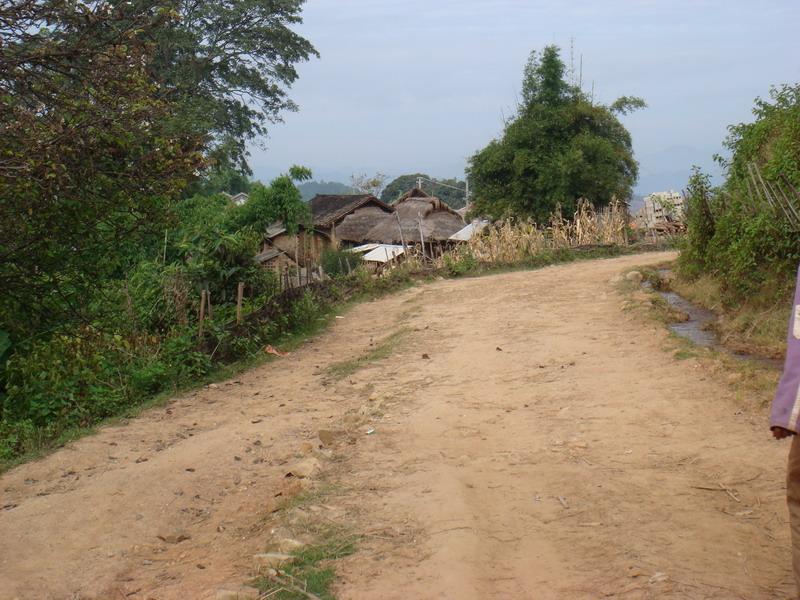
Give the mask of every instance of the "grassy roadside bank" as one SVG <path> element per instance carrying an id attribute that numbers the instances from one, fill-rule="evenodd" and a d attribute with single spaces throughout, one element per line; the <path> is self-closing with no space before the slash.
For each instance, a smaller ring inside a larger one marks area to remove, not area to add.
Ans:
<path id="1" fill-rule="evenodd" d="M 219 352 L 211 370 L 191 380 L 145 396 L 107 418 L 99 419 L 87 426 L 50 429 L 38 428 L 25 432 L 26 438 L 20 443 L 20 432 L 0 422 L 0 446 L 17 448 L 0 458 L 0 472 L 27 461 L 36 459 L 103 426 L 131 418 L 152 407 L 164 405 L 174 395 L 188 392 L 217 381 L 221 381 L 273 359 L 264 349 L 267 344 L 288 352 L 311 338 L 325 331 L 335 315 L 353 309 L 361 302 L 372 300 L 438 278 L 470 277 L 533 269 L 580 260 L 607 258 L 647 251 L 661 251 L 663 247 L 650 246 L 622 247 L 612 245 L 568 248 L 541 251 L 515 262 L 488 262 L 462 257 L 435 268 L 421 269 L 415 265 L 395 269 L 383 277 L 375 279 L 362 270 L 309 289 L 286 304 L 279 315 L 273 307 L 253 311 L 243 326 L 207 333 L 216 336 L 203 341 L 211 354 L 223 344 L 240 344 L 246 342 L 251 346 L 245 356 L 234 360 L 225 360 Z M 274 327 L 275 321 L 285 322 L 279 330 Z"/>
<path id="2" fill-rule="evenodd" d="M 726 312 L 719 300 L 719 287 L 703 277 L 691 283 L 672 277 L 664 279 L 658 269 L 672 269 L 674 262 L 660 265 L 635 269 L 654 287 L 650 290 L 643 289 L 636 281 L 623 280 L 618 286 L 625 298 L 624 309 L 636 312 L 644 318 L 653 320 L 666 327 L 685 319 L 685 315 L 671 307 L 658 291 L 673 291 L 693 303 L 718 315 L 718 320 L 710 326 L 719 335 L 720 348 L 702 347 L 671 331 L 662 349 L 676 360 L 690 362 L 730 388 L 737 401 L 743 408 L 760 413 L 769 406 L 781 373 L 775 359 L 782 358 L 785 347 L 785 329 L 788 310 L 775 307 L 768 313 L 754 309 L 753 305 Z M 741 358 L 738 353 L 745 353 L 753 358 Z"/>
<path id="3" fill-rule="evenodd" d="M 731 350 L 767 358 L 782 359 L 785 351 L 786 330 L 789 319 L 792 301 L 792 290 L 786 290 L 777 301 L 772 299 L 766 301 L 757 295 L 736 306 L 727 306 L 723 299 L 722 287 L 719 281 L 708 275 L 704 275 L 691 282 L 679 276 L 674 278 L 670 283 L 671 289 L 694 304 L 712 311 L 719 316 L 713 328 L 719 335 L 722 343 Z"/>

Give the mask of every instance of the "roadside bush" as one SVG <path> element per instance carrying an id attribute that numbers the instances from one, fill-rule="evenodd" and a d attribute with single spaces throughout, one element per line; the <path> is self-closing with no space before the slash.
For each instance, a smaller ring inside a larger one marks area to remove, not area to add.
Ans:
<path id="1" fill-rule="evenodd" d="M 358 268 L 363 262 L 361 255 L 354 253 L 341 250 L 325 249 L 321 256 L 320 262 L 326 274 L 331 277 L 339 277 L 347 275 Z"/>
<path id="2" fill-rule="evenodd" d="M 465 246 L 457 251 L 445 254 L 442 258 L 442 265 L 446 273 L 451 276 L 458 276 L 466 274 L 476 270 L 479 264 L 470 248 Z"/>
<path id="3" fill-rule="evenodd" d="M 173 380 L 179 384 L 186 383 L 200 379 L 212 371 L 212 362 L 210 356 L 198 349 L 198 343 L 195 332 L 184 332 L 167 338 L 164 342 L 161 351 L 161 359 L 172 373 Z"/>
<path id="4" fill-rule="evenodd" d="M 690 281 L 704 275 L 714 276 L 720 283 L 723 302 L 731 308 L 742 304 L 767 305 L 785 301 L 790 293 L 800 255 L 800 234 L 788 220 L 782 210 L 763 200 L 756 190 L 750 170 L 755 165 L 769 186 L 779 186 L 783 189 L 800 188 L 800 85 L 779 87 L 771 90 L 769 100 L 756 99 L 754 111 L 755 122 L 731 126 L 724 145 L 732 152 L 729 160 L 718 158 L 727 171 L 727 179 L 719 189 L 711 189 L 708 177 L 695 169 L 689 183 L 687 231 L 679 261 L 679 274 Z M 794 198 L 795 206 L 800 205 L 800 198 Z"/>
<path id="5" fill-rule="evenodd" d="M 10 357 L 6 366 L 7 392 L 3 412 L 4 419 L 14 421 L 29 419 L 37 428 L 56 422 L 60 427 L 73 426 L 86 426 L 94 420 L 116 413 L 125 403 L 125 372 L 129 349 L 121 338 L 100 333 L 85 327 L 78 335 L 59 334 L 47 340 L 32 343 L 22 352 L 17 352 Z"/>
<path id="6" fill-rule="evenodd" d="M 4 420 L 0 422 L 0 460 L 10 460 L 20 454 L 36 449 L 38 436 L 37 430 L 32 421 L 26 420 L 12 422 Z"/>
<path id="7" fill-rule="evenodd" d="M 129 381 L 132 395 L 136 397 L 144 397 L 156 394 L 167 388 L 172 381 L 169 367 L 164 362 L 154 357 L 143 360 L 133 366 L 130 372 L 130 377 Z"/>
<path id="8" fill-rule="evenodd" d="M 699 276 L 708 268 L 707 261 L 708 247 L 714 235 L 714 222 L 710 207 L 712 200 L 712 192 L 709 175 L 702 173 L 699 167 L 693 167 L 693 171 L 687 187 L 686 210 L 687 232 L 681 243 L 682 254 L 679 258 L 679 267 L 685 277 L 693 279 Z"/>
<path id="9" fill-rule="evenodd" d="M 293 303 L 290 310 L 288 326 L 290 330 L 302 332 L 313 328 L 322 311 L 322 307 L 315 299 L 312 293 L 306 291 L 300 299 Z"/>

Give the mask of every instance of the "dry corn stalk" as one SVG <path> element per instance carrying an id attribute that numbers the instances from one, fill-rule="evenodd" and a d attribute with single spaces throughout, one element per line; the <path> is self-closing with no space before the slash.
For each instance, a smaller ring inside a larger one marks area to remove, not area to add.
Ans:
<path id="1" fill-rule="evenodd" d="M 519 262 L 546 249 L 558 249 L 597 244 L 607 244 L 626 245 L 627 216 L 624 205 L 616 199 L 598 212 L 589 201 L 581 199 L 571 221 L 564 218 L 559 207 L 551 216 L 547 227 L 538 226 L 533 220 L 515 221 L 510 219 L 498 222 L 465 244 L 461 244 L 448 253 L 448 258 L 457 260 L 468 255 L 480 262 L 501 264 Z M 440 259 L 435 262 L 441 267 L 444 259 Z"/>

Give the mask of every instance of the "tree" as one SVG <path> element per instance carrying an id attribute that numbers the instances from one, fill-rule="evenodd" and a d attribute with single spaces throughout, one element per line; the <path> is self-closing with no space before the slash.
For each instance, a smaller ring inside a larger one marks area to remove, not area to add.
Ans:
<path id="1" fill-rule="evenodd" d="M 231 220 L 231 231 L 246 228 L 250 228 L 262 235 L 268 226 L 276 222 L 282 222 L 285 227 L 290 234 L 296 233 L 301 225 L 307 225 L 311 216 L 308 204 L 303 201 L 301 193 L 294 183 L 311 179 L 311 171 L 304 167 L 292 166 L 287 174 L 283 174 L 272 181 L 268 187 L 256 182 L 252 187 L 248 201 L 241 206 L 234 209 Z"/>
<path id="2" fill-rule="evenodd" d="M 298 77 L 295 65 L 319 55 L 312 44 L 290 28 L 302 22 L 300 14 L 305 0 L 232 0 L 224 1 L 162 0 L 170 3 L 177 18 L 164 22 L 162 26 L 145 32 L 142 36 L 156 47 L 150 67 L 153 79 L 160 82 L 171 101 L 179 106 L 180 119 L 176 126 L 195 132 L 210 133 L 213 141 L 212 163 L 227 167 L 233 167 L 248 174 L 246 143 L 257 137 L 267 135 L 267 125 L 281 121 L 281 113 L 298 109 L 288 96 L 288 89 Z M 137 0 L 140 5 L 151 6 L 155 0 Z"/>
<path id="3" fill-rule="evenodd" d="M 466 186 L 465 182 L 457 179 L 435 179 L 426 174 L 418 173 L 398 176 L 384 188 L 380 198 L 387 203 L 392 203 L 405 193 L 417 186 L 418 178 L 424 178 L 423 184 L 425 191 L 440 198 L 444 202 L 452 208 L 457 209 L 465 206 Z M 445 185 L 439 185 L 430 181 L 435 181 Z"/>
<path id="4" fill-rule="evenodd" d="M 599 208 L 615 198 L 628 198 L 638 175 L 638 166 L 634 159 L 630 134 L 615 116 L 645 106 L 644 100 L 625 96 L 608 106 L 593 104 L 581 90 L 565 81 L 565 68 L 556 46 L 547 46 L 540 54 L 532 52 L 524 69 L 521 99 L 516 115 L 507 122 L 502 136 L 471 157 L 468 170 L 476 211 L 497 218 L 510 216 L 531 217 L 544 222 L 559 205 L 568 214 L 574 211 L 579 198 L 586 198 Z"/>
<path id="5" fill-rule="evenodd" d="M 177 195 L 203 164 L 204 135 L 174 131 L 175 111 L 148 76 L 147 65 L 151 64 L 154 48 L 142 39 L 175 18 L 169 10 L 142 9 L 126 3 L 79 3 L 37 0 L 0 4 L 0 84 L 5 91 L 0 97 L 0 276 L 3 292 L 0 302 L 0 327 L 16 333 L 38 331 L 66 319 L 81 318 L 101 280 L 120 273 L 148 235 L 161 230 L 169 214 L 169 200 Z"/>
<path id="6" fill-rule="evenodd" d="M 365 194 L 371 194 L 377 197 L 380 195 L 386 183 L 388 176 L 377 171 L 374 175 L 370 176 L 363 174 L 352 174 L 350 186 L 358 193 Z"/>

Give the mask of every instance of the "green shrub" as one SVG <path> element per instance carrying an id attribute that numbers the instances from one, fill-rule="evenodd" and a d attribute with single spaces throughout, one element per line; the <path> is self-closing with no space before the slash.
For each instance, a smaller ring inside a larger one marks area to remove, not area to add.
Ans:
<path id="1" fill-rule="evenodd" d="M 196 335 L 192 332 L 186 332 L 179 335 L 175 335 L 165 340 L 162 346 L 161 359 L 172 372 L 173 380 L 178 383 L 185 383 L 200 379 L 207 375 L 212 370 L 212 362 L 209 355 L 199 350 Z"/>
<path id="2" fill-rule="evenodd" d="M 289 314 L 288 325 L 290 330 L 302 332 L 311 329 L 317 324 L 317 320 L 323 309 L 310 292 L 306 291 L 299 299 L 292 304 Z"/>
<path id="3" fill-rule="evenodd" d="M 443 260 L 443 265 L 447 274 L 451 276 L 457 276 L 469 273 L 474 271 L 478 268 L 479 264 L 477 260 L 468 248 L 466 250 L 458 253 L 449 253 L 444 255 Z"/>
<path id="4" fill-rule="evenodd" d="M 363 264 L 362 255 L 351 252 L 341 250 L 327 249 L 322 252 L 320 262 L 326 274 L 331 277 L 341 277 L 349 274 Z"/>
<path id="5" fill-rule="evenodd" d="M 687 231 L 679 261 L 680 274 L 687 279 L 695 279 L 703 275 L 711 275 L 719 281 L 724 303 L 729 306 L 739 306 L 746 302 L 767 305 L 786 301 L 790 293 L 800 255 L 800 234 L 787 219 L 783 211 L 760 198 L 750 172 L 751 166 L 756 165 L 768 185 L 788 188 L 787 181 L 796 189 L 800 186 L 800 85 L 773 88 L 770 100 L 756 99 L 754 112 L 755 122 L 731 126 L 724 145 L 732 152 L 729 160 L 718 159 L 727 170 L 727 179 L 719 189 L 710 189 L 708 177 L 695 169 L 689 183 Z"/>
<path id="6" fill-rule="evenodd" d="M 114 414 L 125 403 L 124 372 L 128 349 L 120 337 L 107 335 L 85 327 L 78 335 L 58 334 L 47 340 L 32 343 L 16 351 L 7 361 L 7 396 L 4 403 L 3 418 L 11 421 L 29 419 L 38 427 L 54 422 L 64 426 L 85 426 L 95 419 Z"/>
<path id="7" fill-rule="evenodd" d="M 130 385 L 133 395 L 137 397 L 144 397 L 156 394 L 167 388 L 172 379 L 169 367 L 159 359 L 155 358 L 143 361 L 132 368 L 130 374 Z"/>
<path id="8" fill-rule="evenodd" d="M 38 437 L 36 428 L 30 419 L 14 422 L 0 421 L 0 460 L 6 461 L 12 459 L 18 455 L 36 448 L 36 440 Z"/>

